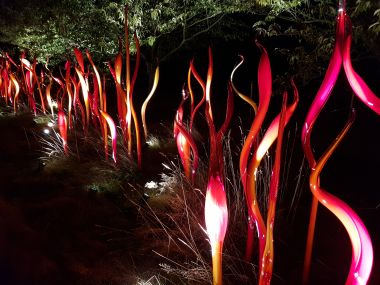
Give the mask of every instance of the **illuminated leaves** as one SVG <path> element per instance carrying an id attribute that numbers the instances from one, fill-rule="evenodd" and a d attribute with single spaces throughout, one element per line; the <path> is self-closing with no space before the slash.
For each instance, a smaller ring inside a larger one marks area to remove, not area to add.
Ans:
<path id="1" fill-rule="evenodd" d="M 377 21 L 370 25 L 368 29 L 371 31 L 372 31 L 377 35 L 379 35 L 380 31 L 380 9 L 378 9 L 374 12 L 374 16 L 378 17 Z"/>

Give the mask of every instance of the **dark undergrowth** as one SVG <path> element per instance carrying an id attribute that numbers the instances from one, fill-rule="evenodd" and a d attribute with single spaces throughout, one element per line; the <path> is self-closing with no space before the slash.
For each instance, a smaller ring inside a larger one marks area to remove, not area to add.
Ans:
<path id="1" fill-rule="evenodd" d="M 164 124 L 153 127 L 158 135 L 150 137 L 143 151 L 143 169 L 139 171 L 126 154 L 125 148 L 119 143 L 119 161 L 117 165 L 104 159 L 103 149 L 96 133 L 89 134 L 85 137 L 79 132 L 72 131 L 69 142 L 70 150 L 69 155 L 64 155 L 56 129 L 47 126 L 48 116 L 36 118 L 26 111 L 14 116 L 11 110 L 3 109 L 0 119 L 0 182 L 0 283 L 12 285 L 77 284 L 85 285 L 158 284 L 211 284 L 211 257 L 207 236 L 204 231 L 203 211 L 207 166 L 203 161 L 198 171 L 196 184 L 192 186 L 183 176 L 170 130 Z M 257 263 L 243 261 L 246 230 L 246 208 L 236 166 L 236 155 L 239 151 L 241 141 L 235 142 L 229 135 L 225 141 L 226 186 L 229 204 L 229 225 L 223 257 L 223 272 L 224 284 L 256 284 Z M 300 205 L 302 193 L 293 191 L 289 203 L 281 202 L 286 196 L 280 197 L 276 224 L 275 257 L 275 266 L 272 284 L 298 284 L 301 276 L 304 245 L 309 207 Z M 331 239 L 342 240 L 335 248 L 340 254 L 324 253 L 315 258 L 312 272 L 313 284 L 343 284 L 350 257 L 349 241 L 340 223 L 325 217 L 329 214 L 322 208 L 317 226 L 323 225 L 329 233 L 329 240 L 322 232 L 317 233 L 317 252 L 331 248 Z M 271 158 L 267 157 L 263 166 L 260 185 L 263 194 L 270 176 Z M 305 186 L 305 171 L 298 165 L 299 175 L 284 182 L 294 184 L 298 191 Z M 287 160 L 293 151 L 288 149 Z M 294 187 L 282 185 L 284 189 Z"/>

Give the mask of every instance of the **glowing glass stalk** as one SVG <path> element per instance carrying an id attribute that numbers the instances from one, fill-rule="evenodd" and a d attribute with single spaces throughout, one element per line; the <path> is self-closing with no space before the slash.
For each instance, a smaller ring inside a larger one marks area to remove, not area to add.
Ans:
<path id="1" fill-rule="evenodd" d="M 211 86 L 213 71 L 213 64 L 211 48 L 209 48 L 209 62 L 206 85 L 206 106 L 205 110 L 207 123 L 209 128 L 210 142 L 210 155 L 209 166 L 208 183 L 206 192 L 205 209 L 205 218 L 207 235 L 208 235 L 212 251 L 213 279 L 213 285 L 222 285 L 222 258 L 223 244 L 227 228 L 228 220 L 228 216 L 227 201 L 224 186 L 224 178 L 223 173 L 224 169 L 223 156 L 223 147 L 222 143 L 224 134 L 231 119 L 233 112 L 233 97 L 230 86 L 228 97 L 226 117 L 222 126 L 218 132 L 216 132 L 213 120 L 210 98 L 211 100 Z"/>
<path id="2" fill-rule="evenodd" d="M 196 114 L 200 107 L 202 106 L 206 99 L 206 86 L 204 82 L 196 70 L 194 66 L 193 60 L 191 60 L 190 65 L 190 69 L 192 74 L 193 74 L 197 81 L 200 85 L 202 89 L 202 98 L 201 100 L 195 107 L 192 111 L 191 113 L 190 124 L 190 132 L 192 131 L 194 120 Z M 190 85 L 190 81 L 189 79 L 189 83 Z M 190 86 L 189 89 L 190 91 Z"/>
<path id="3" fill-rule="evenodd" d="M 247 181 L 247 186 L 246 197 L 249 211 L 252 213 L 251 220 L 257 228 L 257 231 L 259 243 L 259 270 L 263 272 L 262 263 L 262 259 L 264 254 L 264 250 L 268 242 L 268 238 L 266 235 L 268 229 L 265 225 L 263 218 L 260 211 L 259 204 L 256 193 L 257 174 L 262 159 L 273 143 L 277 138 L 279 132 L 281 113 L 273 120 L 261 141 L 250 162 L 249 161 L 248 173 L 253 174 L 253 177 Z M 287 125 L 297 106 L 299 99 L 298 91 L 292 79 L 291 82 L 294 94 L 294 99 L 292 103 L 284 112 L 284 127 Z M 250 255 L 252 252 L 252 244 L 248 244 L 249 238 L 247 241 L 247 250 Z M 253 239 L 253 234 L 248 237 Z M 247 258 L 251 258 L 248 254 Z"/>
<path id="4" fill-rule="evenodd" d="M 80 81 L 82 93 L 85 105 L 86 116 L 85 127 L 86 132 L 87 132 L 89 124 L 90 118 L 90 112 L 89 97 L 88 93 L 89 91 L 87 83 L 84 78 L 83 75 L 83 74 L 76 66 L 75 69 Z"/>
<path id="5" fill-rule="evenodd" d="M 278 135 L 281 115 L 277 115 L 270 125 L 256 151 L 254 157 L 255 160 L 261 161 L 263 157 L 267 151 L 276 139 Z M 294 98 L 292 103 L 291 105 L 286 107 L 285 118 L 285 125 L 283 126 L 286 126 L 294 112 L 298 104 L 299 100 L 299 94 L 296 86 L 293 80 L 291 80 L 291 84 L 293 89 L 294 94 Z"/>
<path id="6" fill-rule="evenodd" d="M 38 77 L 35 70 L 36 66 L 36 61 L 35 59 L 32 66 L 29 61 L 22 57 L 21 62 L 24 66 L 31 74 L 29 77 L 27 81 L 28 81 L 29 93 L 32 94 L 33 92 L 34 83 L 37 83 L 37 87 L 39 92 L 41 104 L 41 106 L 43 113 L 46 113 L 44 98 L 42 94 L 42 91 Z"/>
<path id="7" fill-rule="evenodd" d="M 212 121 L 213 120 L 211 102 L 211 85 L 213 73 L 213 61 L 212 56 L 211 49 L 210 47 L 208 51 L 209 53 L 209 64 L 207 73 L 206 88 L 205 87 L 206 95 L 206 113 Z"/>
<path id="8" fill-rule="evenodd" d="M 183 106 L 185 102 L 188 97 L 184 89 L 182 91 L 182 99 L 177 111 L 174 123 L 174 137 L 176 141 L 178 150 L 185 173 L 186 177 L 193 183 L 195 182 L 195 175 L 198 168 L 199 162 L 199 156 L 197 146 L 191 134 L 191 130 L 187 130 L 183 123 Z M 191 155 L 193 156 L 193 160 L 191 162 Z"/>
<path id="9" fill-rule="evenodd" d="M 112 144 L 112 157 L 115 163 L 117 162 L 117 155 L 116 157 L 117 149 L 117 135 L 116 128 L 115 124 L 113 120 L 107 113 L 100 110 L 100 112 L 102 116 L 106 121 L 109 127 L 111 136 Z M 106 141 L 105 143 L 107 143 Z"/>
<path id="10" fill-rule="evenodd" d="M 106 124 L 106 123 L 103 119 L 102 123 L 103 127 L 102 128 L 102 132 L 104 145 L 104 149 L 106 157 L 106 160 L 108 157 L 108 142 L 107 144 L 108 138 L 108 132 Z M 102 97 L 103 99 L 103 111 L 106 112 L 107 108 L 107 98 L 105 90 L 105 77 L 103 74 L 103 89 L 102 87 L 103 93 Z"/>
<path id="11" fill-rule="evenodd" d="M 96 82 L 98 86 L 99 101 L 100 105 L 100 110 L 104 110 L 103 105 L 103 94 L 101 81 L 99 73 L 93 61 L 90 53 L 86 50 L 86 54 L 93 69 L 96 77 Z"/>
<path id="12" fill-rule="evenodd" d="M 5 100 L 5 103 L 8 104 L 8 93 L 9 85 L 10 85 L 8 73 L 6 69 L 3 69 L 2 72 L 3 82 L 2 82 L 4 93 L 3 91 L 3 96 Z"/>
<path id="13" fill-rule="evenodd" d="M 121 84 L 122 62 L 122 56 L 120 52 L 119 52 L 115 58 L 114 69 L 109 65 L 111 73 L 113 75 L 115 82 L 117 94 L 117 104 L 118 116 L 120 125 L 123 135 L 123 140 L 125 145 L 127 146 L 129 137 L 128 136 L 127 128 L 126 113 L 127 115 L 126 106 L 126 98 L 124 90 L 122 88 Z M 128 149 L 128 155 L 131 156 L 132 154 Z"/>
<path id="14" fill-rule="evenodd" d="M 126 116 L 125 118 L 127 123 L 128 143 L 128 152 L 131 157 L 132 157 L 132 134 L 131 123 L 132 114 L 131 110 L 132 106 L 131 92 L 130 71 L 130 56 L 129 37 L 128 16 L 128 6 L 125 6 L 125 11 L 124 15 L 125 23 L 125 39 L 126 61 L 125 59 L 126 67 L 125 81 L 126 91 L 126 103 L 127 107 L 126 112 Z"/>
<path id="15" fill-rule="evenodd" d="M 133 102 L 133 96 L 134 88 L 139 68 L 140 64 L 140 48 L 139 41 L 137 37 L 136 32 L 134 35 L 134 39 L 136 47 L 137 52 L 136 53 L 136 62 L 133 75 L 131 85 L 130 83 L 129 96 L 129 103 L 127 103 L 127 106 L 129 106 L 134 124 L 135 136 L 136 141 L 137 163 L 139 169 L 143 168 L 142 167 L 142 150 L 140 134 L 140 129 L 139 122 L 136 111 L 135 110 Z M 128 53 L 129 51 L 129 46 L 128 48 Z"/>
<path id="16" fill-rule="evenodd" d="M 92 76 L 93 82 L 93 91 L 91 97 L 90 103 L 91 107 L 92 117 L 93 124 L 97 129 L 99 123 L 100 128 L 102 133 L 103 133 L 102 127 L 104 120 L 101 116 L 99 110 L 99 86 L 96 77 Z"/>
<path id="17" fill-rule="evenodd" d="M 17 106 L 18 98 L 20 90 L 20 88 L 19 84 L 17 80 L 14 76 L 15 75 L 10 74 L 11 81 L 12 81 L 15 87 L 15 93 L 13 101 L 14 107 L 14 113 L 18 112 L 17 111 Z"/>
<path id="18" fill-rule="evenodd" d="M 262 252 L 264 248 L 265 234 L 265 226 L 258 207 L 257 202 L 254 197 L 255 189 L 255 173 L 247 171 L 249 156 L 254 142 L 257 138 L 258 134 L 267 112 L 269 105 L 272 92 L 272 78 L 269 57 L 264 47 L 257 42 L 256 45 L 261 49 L 261 55 L 259 63 L 258 72 L 259 104 L 257 113 L 243 146 L 240 157 L 239 167 L 242 183 L 246 197 L 249 218 L 248 223 L 247 236 L 246 253 L 245 257 L 247 261 L 251 261 L 254 239 L 254 231 L 256 227 L 259 239 L 261 241 L 260 250 L 260 256 L 262 256 Z M 254 167 L 252 166 L 250 171 L 254 171 Z M 251 183 L 247 183 L 249 179 Z"/>
<path id="19" fill-rule="evenodd" d="M 0 70 L 0 96 L 3 97 L 4 97 L 4 95 L 2 91 L 3 87 L 3 73 L 4 69 L 2 67 Z"/>
<path id="20" fill-rule="evenodd" d="M 280 116 L 279 123 L 277 123 L 278 137 L 276 148 L 275 160 L 272 172 L 269 190 L 269 202 L 267 218 L 266 229 L 266 237 L 265 248 L 262 257 L 262 265 L 259 280 L 259 285 L 270 285 L 273 272 L 274 250 L 273 239 L 274 239 L 273 235 L 274 227 L 276 206 L 278 191 L 280 176 L 281 157 L 281 153 L 283 137 L 284 130 L 286 122 L 286 110 L 287 92 L 285 92 L 283 97 L 282 108 Z M 264 138 L 262 142 L 264 142 L 265 136 Z"/>
<path id="21" fill-rule="evenodd" d="M 52 117 L 54 118 L 54 110 L 53 103 L 51 97 L 51 93 L 52 81 L 51 78 L 48 86 L 47 86 L 45 91 L 48 104 L 50 108 Z"/>
<path id="22" fill-rule="evenodd" d="M 146 141 L 148 137 L 148 128 L 147 128 L 145 115 L 147 106 L 155 91 L 157 87 L 159 79 L 159 67 L 157 66 L 155 73 L 153 86 L 149 94 L 145 100 L 142 106 L 141 110 L 141 114 L 144 132 L 145 138 Z"/>
<path id="23" fill-rule="evenodd" d="M 63 147 L 65 155 L 68 155 L 67 136 L 67 120 L 65 115 L 61 107 L 60 107 L 58 111 L 58 123 L 61 139 L 62 139 Z"/>
<path id="24" fill-rule="evenodd" d="M 83 73 L 85 73 L 84 64 L 83 56 L 81 51 L 77 48 L 74 47 L 74 53 L 77 60 L 77 62 L 80 68 L 80 71 Z"/>
<path id="25" fill-rule="evenodd" d="M 78 107 L 81 113 L 81 115 L 82 127 L 85 132 L 86 129 L 86 116 L 85 111 L 83 107 L 79 98 L 80 88 L 81 88 L 81 84 L 78 80 L 78 83 L 74 77 L 71 77 L 71 81 L 75 88 L 74 87 L 74 92 L 73 99 L 75 107 Z M 76 108 L 75 109 L 76 111 Z"/>
<path id="26" fill-rule="evenodd" d="M 356 73 L 352 66 L 350 54 L 352 39 L 352 26 L 349 18 L 345 13 L 345 17 L 347 25 L 347 35 L 346 33 L 343 49 L 343 66 L 349 83 L 356 95 L 362 102 L 380 116 L 380 98 L 375 95 L 373 91 L 369 88 L 362 78 Z"/>
<path id="27" fill-rule="evenodd" d="M 247 164 L 249 156 L 253 143 L 257 136 L 258 132 L 260 129 L 268 109 L 271 95 L 272 93 L 272 78 L 269 59 L 268 55 L 264 47 L 257 42 L 255 43 L 260 49 L 262 53 L 261 54 L 258 70 L 258 77 L 259 99 L 259 104 L 257 114 L 251 126 L 250 130 L 246 139 L 241 153 L 240 160 L 240 171 L 242 182 L 244 187 L 246 187 L 247 173 Z"/>
<path id="28" fill-rule="evenodd" d="M 176 132 L 177 132 L 176 138 L 177 146 L 180 156 L 182 164 L 184 167 L 186 177 L 194 183 L 195 181 L 195 176 L 199 163 L 199 156 L 198 152 L 197 147 L 191 135 L 185 128 L 180 121 L 177 120 L 177 116 L 175 123 Z M 191 166 L 190 155 L 190 148 L 193 156 L 193 161 Z"/>
<path id="29" fill-rule="evenodd" d="M 245 95 L 238 91 L 233 82 L 233 78 L 236 71 L 243 63 L 244 61 L 244 57 L 241 55 L 239 55 L 240 59 L 240 61 L 235 67 L 231 73 L 230 77 L 230 81 L 233 89 L 236 94 L 242 99 L 250 105 L 253 109 L 255 113 L 256 115 L 257 113 L 257 104 L 249 97 Z"/>
<path id="30" fill-rule="evenodd" d="M 227 228 L 228 218 L 227 202 L 225 193 L 224 186 L 219 176 L 215 176 L 211 175 L 207 186 L 205 202 L 205 220 L 207 232 L 211 246 L 212 254 L 213 276 L 213 285 L 222 285 L 222 256 L 223 244 Z"/>
<path id="31" fill-rule="evenodd" d="M 19 67 L 15 62 L 9 55 L 7 52 L 5 54 L 7 59 L 18 69 L 19 69 Z"/>
<path id="32" fill-rule="evenodd" d="M 321 204 L 331 211 L 343 224 L 349 235 L 352 247 L 352 256 L 350 270 L 345 285 L 362 285 L 367 284 L 372 268 L 373 258 L 373 250 L 371 240 L 364 224 L 355 212 L 344 202 L 319 187 L 320 174 L 325 164 L 348 131 L 354 120 L 354 112 L 353 112 L 344 128 L 317 163 L 310 176 L 310 188 L 313 194 Z"/>
<path id="33" fill-rule="evenodd" d="M 194 95 L 193 90 L 191 84 L 191 74 L 192 76 L 191 66 L 189 66 L 187 80 L 187 84 L 190 97 L 190 114 L 192 114 L 194 110 Z"/>
<path id="34" fill-rule="evenodd" d="M 21 63 L 22 72 L 24 76 L 24 80 L 28 95 L 28 103 L 29 105 L 33 110 L 35 116 L 37 113 L 36 105 L 35 103 L 33 91 L 34 87 L 33 80 L 33 75 L 31 69 L 31 65 L 29 61 L 24 58 L 25 54 L 22 54 Z M 24 67 L 26 70 L 26 72 L 24 72 Z M 4 82 L 7 83 L 7 81 Z"/>
<path id="35" fill-rule="evenodd" d="M 327 101 L 337 80 L 341 67 L 342 56 L 341 52 L 344 30 L 344 23 L 342 15 L 338 14 L 338 22 L 336 32 L 336 40 L 334 50 L 328 66 L 326 74 L 309 110 L 303 127 L 301 136 L 303 149 L 308 162 L 311 169 L 315 166 L 316 162 L 312 150 L 310 140 L 312 130 L 316 120 Z M 314 197 L 313 197 L 310 216 L 304 264 L 303 277 L 303 283 L 305 284 L 308 282 L 312 252 L 313 243 L 318 204 L 318 200 Z"/>
<path id="36" fill-rule="evenodd" d="M 36 59 L 34 59 L 32 72 L 33 72 L 35 80 L 37 84 L 37 88 L 39 92 L 41 104 L 41 107 L 44 114 L 46 113 L 45 102 L 45 100 L 42 91 L 41 85 L 38 77 L 36 71 L 36 66 L 37 62 Z"/>
<path id="37" fill-rule="evenodd" d="M 365 83 L 364 81 L 354 70 L 351 63 L 350 52 L 352 37 L 352 27 L 348 16 L 345 9 L 345 1 L 341 0 L 339 6 L 337 20 L 336 40 L 333 54 L 330 61 L 325 77 L 309 110 L 302 131 L 302 136 L 303 148 L 311 169 L 315 168 L 316 162 L 312 150 L 310 142 L 311 131 L 316 120 L 319 114 L 329 97 L 339 74 L 342 64 L 346 75 L 351 87 L 360 100 L 364 102 L 368 107 L 378 114 L 380 114 L 380 100 Z M 303 280 L 304 285 L 308 282 L 312 252 L 313 241 L 318 202 L 315 196 L 312 203 L 309 226 L 304 265 Z"/>
<path id="38" fill-rule="evenodd" d="M 65 86 L 60 79 L 59 81 L 56 80 L 63 90 L 66 90 L 66 93 L 68 97 L 68 128 L 71 129 L 73 128 L 72 115 L 72 108 L 74 103 L 74 113 L 76 116 L 75 99 L 73 96 L 73 94 L 71 86 L 71 78 L 70 73 L 71 63 L 68 59 L 65 64 L 65 71 L 66 69 L 65 78 Z M 52 78 L 55 79 L 55 77 Z"/>
<path id="39" fill-rule="evenodd" d="M 190 144 L 188 138 L 192 139 L 190 134 L 186 130 L 182 123 L 183 121 L 183 106 L 185 102 L 188 97 L 184 89 L 182 91 L 182 99 L 177 111 L 174 123 L 174 137 L 176 141 L 178 152 L 180 156 L 181 162 L 184 169 L 185 175 L 189 180 L 192 179 L 192 174 L 190 156 Z"/>

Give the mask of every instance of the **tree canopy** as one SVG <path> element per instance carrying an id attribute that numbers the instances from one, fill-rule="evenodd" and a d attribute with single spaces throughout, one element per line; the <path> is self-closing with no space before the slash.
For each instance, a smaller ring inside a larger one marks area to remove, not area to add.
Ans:
<path id="1" fill-rule="evenodd" d="M 306 62 L 317 62 L 326 59 L 332 48 L 337 5 L 337 1 L 327 0 L 314 1 L 310 0 L 177 0 L 60 0 L 32 1 L 15 0 L 8 4 L 3 0 L 0 15 L 0 43 L 11 44 L 20 49 L 27 49 L 31 55 L 44 62 L 49 57 L 51 64 L 60 62 L 68 55 L 72 53 L 72 47 L 78 47 L 90 50 L 98 62 L 111 59 L 118 50 L 118 37 L 124 36 L 124 8 L 126 4 L 129 8 L 128 19 L 131 37 L 136 31 L 141 43 L 143 56 L 147 62 L 162 61 L 183 49 L 202 44 L 201 37 L 208 37 L 225 41 L 233 40 L 247 42 L 257 35 L 264 38 L 273 39 L 285 37 L 293 43 L 291 48 L 278 48 L 276 52 L 284 54 L 295 72 L 301 72 Z M 375 55 L 379 54 L 380 13 L 379 4 L 369 0 L 357 0 L 353 6 L 349 6 L 348 10 L 353 19 L 356 38 L 360 48 Z M 314 68 L 320 68 L 317 64 Z"/>

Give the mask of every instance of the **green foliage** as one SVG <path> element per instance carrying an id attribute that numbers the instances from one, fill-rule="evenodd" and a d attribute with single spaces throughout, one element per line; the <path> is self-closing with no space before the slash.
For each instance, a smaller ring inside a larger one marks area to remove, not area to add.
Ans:
<path id="1" fill-rule="evenodd" d="M 121 21 L 118 22 L 114 13 L 119 9 L 114 9 L 113 5 L 108 5 L 100 8 L 95 5 L 94 1 L 64 0 L 55 2 L 51 1 L 31 1 L 24 5 L 21 1 L 15 0 L 13 5 L 1 12 L 2 16 L 0 22 L 1 32 L 1 41 L 5 42 L 9 42 L 29 51 L 32 56 L 37 56 L 39 61 L 45 62 L 46 58 L 53 57 L 53 64 L 64 60 L 65 56 L 71 54 L 73 47 L 86 48 L 95 53 L 94 57 L 98 60 L 109 57 L 117 51 L 117 37 L 120 33 Z"/>
<path id="2" fill-rule="evenodd" d="M 292 48 L 278 46 L 277 53 L 287 56 L 291 72 L 301 74 L 305 80 L 321 74 L 320 66 L 327 60 L 333 45 L 337 0 L 310 1 L 306 0 L 190 0 L 67 0 L 54 1 L 50 0 L 43 1 L 31 0 L 26 4 L 20 0 L 14 0 L 10 6 L 0 10 L 0 42 L 10 43 L 27 50 L 43 62 L 49 57 L 51 64 L 59 63 L 67 56 L 71 56 L 73 46 L 90 50 L 96 62 L 108 61 L 118 50 L 117 38 L 124 36 L 124 6 L 128 6 L 128 21 L 130 32 L 131 51 L 134 52 L 132 36 L 135 31 L 140 39 L 143 57 L 148 64 L 154 64 L 157 60 L 162 61 L 183 50 L 210 44 L 206 39 L 231 40 L 248 42 L 256 35 L 272 40 L 285 37 L 287 42 L 291 42 Z M 375 54 L 379 54 L 380 10 L 374 0 L 358 0 L 348 7 L 348 12 L 352 17 L 354 28 L 354 42 L 361 50 Z"/>
<path id="3" fill-rule="evenodd" d="M 379 35 L 380 31 L 380 8 L 376 10 L 375 11 L 373 15 L 377 17 L 377 21 L 373 23 L 373 24 L 369 26 L 369 30 L 373 31 L 376 35 Z"/>
<path id="4" fill-rule="evenodd" d="M 301 0 L 284 1 L 278 0 L 260 0 L 254 1 L 232 0 L 180 0 L 174 1 L 166 0 L 160 1 L 146 0 L 121 0 L 117 1 L 105 0 L 94 1 L 90 0 L 31 1 L 25 4 L 22 0 L 15 0 L 10 6 L 2 10 L 0 24 L 1 31 L 0 40 L 4 42 L 8 42 L 29 50 L 31 54 L 36 56 L 42 61 L 49 57 L 59 61 L 69 54 L 74 46 L 86 48 L 95 53 L 94 57 L 99 60 L 106 59 L 117 52 L 117 38 L 123 36 L 124 20 L 124 5 L 129 6 L 129 26 L 131 31 L 136 31 L 143 46 L 152 47 L 154 53 L 151 57 L 164 58 L 202 34 L 223 30 L 222 25 L 235 25 L 242 26 L 237 17 L 229 19 L 234 21 L 229 23 L 222 21 L 225 17 L 235 13 L 247 13 L 252 15 L 258 12 L 269 15 L 273 18 L 282 12 L 288 10 L 301 4 Z M 252 28 L 246 25 L 242 32 L 246 33 Z"/>
<path id="5" fill-rule="evenodd" d="M 334 46 L 337 9 L 337 1 L 318 1 L 315 5 L 301 5 L 278 15 L 274 20 L 268 17 L 265 20 L 257 21 L 253 27 L 260 36 L 275 40 L 278 37 L 286 38 L 288 43 L 286 47 L 278 45 L 274 52 L 280 57 L 286 57 L 288 64 L 287 69 L 289 74 L 297 75 L 299 81 L 305 84 L 311 80 L 323 76 Z M 347 11 L 351 18 L 353 25 L 353 30 L 354 42 L 353 49 L 354 61 L 360 57 L 378 57 L 380 54 L 379 38 L 380 26 L 380 9 L 376 9 L 375 2 L 366 0 L 357 0 L 355 6 L 348 6 Z M 376 23 L 370 24 L 373 18 L 373 14 L 379 18 Z M 286 80 L 289 78 L 285 76 Z"/>

